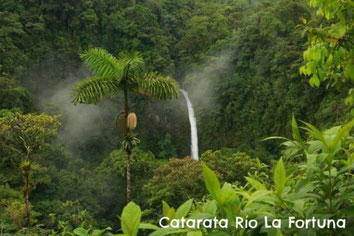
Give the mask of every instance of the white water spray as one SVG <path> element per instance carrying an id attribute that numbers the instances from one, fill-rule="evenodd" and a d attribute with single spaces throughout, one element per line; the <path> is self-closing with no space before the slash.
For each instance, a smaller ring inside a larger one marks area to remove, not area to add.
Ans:
<path id="1" fill-rule="evenodd" d="M 194 160 L 199 160 L 198 141 L 197 131 L 196 120 L 193 107 L 188 95 L 188 94 L 185 90 L 181 89 L 180 90 L 184 96 L 185 99 L 187 104 L 189 120 L 191 129 L 191 155 Z"/>

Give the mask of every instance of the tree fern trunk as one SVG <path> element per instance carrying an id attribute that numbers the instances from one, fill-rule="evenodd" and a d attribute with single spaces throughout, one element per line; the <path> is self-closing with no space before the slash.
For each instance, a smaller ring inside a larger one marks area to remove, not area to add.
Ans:
<path id="1" fill-rule="evenodd" d="M 131 150 L 128 148 L 125 149 L 126 153 L 126 178 L 127 182 L 126 191 L 126 196 L 127 202 L 130 202 L 131 198 L 131 167 L 130 160 Z M 127 90 L 125 87 L 124 91 L 124 95 L 125 119 L 125 122 L 127 118 L 129 113 L 128 96 Z M 128 132 L 128 128 L 126 122 L 125 123 L 125 134 L 126 136 Z"/>
<path id="2" fill-rule="evenodd" d="M 130 161 L 130 151 L 128 150 L 126 150 L 127 154 L 126 170 L 127 186 L 127 194 L 126 199 L 127 197 L 127 202 L 130 202 L 131 198 L 131 173 L 130 168 L 131 170 Z"/>

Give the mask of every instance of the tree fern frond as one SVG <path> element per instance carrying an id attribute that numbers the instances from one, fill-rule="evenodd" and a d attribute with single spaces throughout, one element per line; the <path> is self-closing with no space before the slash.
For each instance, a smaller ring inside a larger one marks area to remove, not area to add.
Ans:
<path id="1" fill-rule="evenodd" d="M 133 76 L 142 75 L 142 74 L 145 69 L 145 64 L 144 60 L 142 56 L 139 52 L 134 51 L 132 52 L 128 52 L 124 51 L 119 54 L 119 62 L 123 65 L 125 69 L 129 69 L 129 75 L 127 76 Z"/>
<path id="2" fill-rule="evenodd" d="M 136 80 L 138 86 L 136 90 L 137 92 L 142 94 L 160 99 L 170 99 L 177 98 L 179 95 L 179 86 L 175 80 L 168 76 L 164 76 L 154 72 L 150 73 L 148 73 L 144 74 L 144 76 Z"/>
<path id="3" fill-rule="evenodd" d="M 79 103 L 88 104 L 95 104 L 102 100 L 109 95 L 115 95 L 120 92 L 120 88 L 116 78 L 114 77 L 100 76 L 87 79 L 78 83 L 74 89 L 73 100 L 72 102 L 75 104 Z"/>
<path id="4" fill-rule="evenodd" d="M 92 72 L 99 76 L 114 76 L 117 78 L 121 78 L 123 74 L 124 70 L 124 64 L 118 62 L 117 58 L 116 58 L 104 49 L 98 48 L 93 48 L 88 50 L 85 54 L 81 54 L 80 57 L 81 57 Z"/>

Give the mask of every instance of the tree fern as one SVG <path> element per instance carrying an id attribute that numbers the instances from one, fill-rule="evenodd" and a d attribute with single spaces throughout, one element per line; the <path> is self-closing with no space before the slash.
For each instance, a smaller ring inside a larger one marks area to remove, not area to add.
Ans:
<path id="1" fill-rule="evenodd" d="M 124 92 L 124 111 L 126 120 L 130 110 L 128 102 L 128 92 L 131 91 L 146 95 L 160 99 L 171 99 L 179 96 L 178 85 L 171 77 L 160 75 L 154 72 L 150 73 L 144 73 L 145 68 L 142 56 L 137 52 L 125 52 L 121 53 L 119 59 L 115 57 L 103 49 L 97 48 L 87 50 L 87 53 L 80 55 L 87 65 L 97 77 L 90 78 L 78 83 L 74 90 L 74 96 L 73 103 L 96 104 L 108 96 L 117 95 L 122 89 Z M 130 155 L 132 147 L 136 145 L 138 139 L 132 137 L 125 122 L 123 149 L 124 147 L 126 154 L 127 197 L 127 201 L 130 201 L 131 184 L 130 171 Z"/>

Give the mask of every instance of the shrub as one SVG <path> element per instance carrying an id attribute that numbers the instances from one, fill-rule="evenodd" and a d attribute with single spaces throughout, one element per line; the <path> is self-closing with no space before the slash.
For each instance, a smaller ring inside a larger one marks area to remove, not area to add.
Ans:
<path id="1" fill-rule="evenodd" d="M 241 152 L 237 152 L 237 151 L 233 149 L 223 148 L 224 149 L 213 151 L 209 150 L 203 153 L 201 157 L 201 160 L 205 161 L 207 164 L 220 174 L 222 180 L 229 183 L 238 182 L 242 184 L 246 183 L 245 175 L 246 177 L 249 171 L 254 171 L 258 166 L 259 161 L 249 156 L 245 153 Z"/>
<path id="2" fill-rule="evenodd" d="M 186 199 L 191 198 L 201 200 L 206 193 L 204 186 L 203 188 L 202 170 L 200 162 L 196 162 L 190 158 L 185 158 L 181 159 L 175 158 L 171 158 L 168 162 L 159 166 L 155 171 L 153 176 L 148 183 L 144 185 L 143 192 L 146 196 L 148 200 L 146 202 L 146 207 L 151 208 L 151 213 L 157 213 L 162 200 L 172 203 L 177 206 L 185 201 Z"/>

